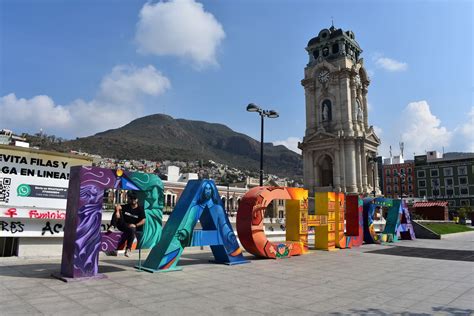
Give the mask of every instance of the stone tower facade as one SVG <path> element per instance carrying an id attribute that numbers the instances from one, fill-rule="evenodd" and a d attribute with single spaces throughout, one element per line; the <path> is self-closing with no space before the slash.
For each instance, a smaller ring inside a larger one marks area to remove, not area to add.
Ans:
<path id="1" fill-rule="evenodd" d="M 368 124 L 367 92 L 370 81 L 360 56 L 362 51 L 355 39 L 353 31 L 344 31 L 333 27 L 321 30 L 318 35 L 310 40 L 306 48 L 309 55 L 309 61 L 304 71 L 304 78 L 301 82 L 305 90 L 306 114 L 306 129 L 304 139 L 298 146 L 302 150 L 304 165 L 304 182 L 311 195 L 318 191 L 333 191 L 351 193 L 372 194 L 375 186 L 376 193 L 380 193 L 378 183 L 378 167 L 375 159 L 380 140 L 375 133 L 373 127 Z"/>

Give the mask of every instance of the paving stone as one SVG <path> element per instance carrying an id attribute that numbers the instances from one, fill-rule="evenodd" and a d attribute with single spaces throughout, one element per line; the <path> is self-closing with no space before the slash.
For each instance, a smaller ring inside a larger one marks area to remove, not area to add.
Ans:
<path id="1" fill-rule="evenodd" d="M 123 258 L 111 259 L 101 257 L 100 265 L 106 268 L 108 279 L 66 283 L 50 278 L 50 274 L 60 269 L 60 258 L 4 260 L 0 258 L 0 295 L 1 314 L 29 314 L 63 315 L 66 310 L 68 315 L 112 315 L 121 314 L 180 315 L 190 313 L 196 315 L 260 315 L 264 314 L 281 315 L 363 315 L 463 315 L 474 314 L 474 280 L 472 262 L 463 262 L 451 260 L 381 255 L 367 252 L 374 250 L 392 248 L 378 245 L 365 245 L 361 247 L 331 252 L 313 251 L 309 254 L 284 260 L 258 260 L 248 255 L 251 263 L 232 267 L 206 262 L 212 255 L 211 250 L 186 249 L 183 255 L 185 266 L 184 271 L 169 273 L 153 273 L 137 272 L 133 267 L 136 261 Z M 472 240 L 460 240 L 451 240 L 403 242 L 397 243 L 397 247 L 416 247 L 423 248 L 450 247 L 454 250 L 472 251 Z"/>

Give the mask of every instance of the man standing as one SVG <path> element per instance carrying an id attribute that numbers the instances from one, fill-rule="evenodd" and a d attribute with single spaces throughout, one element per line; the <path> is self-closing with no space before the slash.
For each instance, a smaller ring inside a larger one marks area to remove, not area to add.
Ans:
<path id="1" fill-rule="evenodd" d="M 138 203 L 138 198 L 136 192 L 130 191 L 127 196 L 128 196 L 128 204 L 120 205 L 116 205 L 115 210 L 113 222 L 118 229 L 123 232 L 119 245 L 120 245 L 126 242 L 126 247 L 125 256 L 129 257 L 131 253 L 131 248 L 134 240 L 136 236 L 137 229 L 142 227 L 145 223 L 146 217 L 144 210 Z"/>

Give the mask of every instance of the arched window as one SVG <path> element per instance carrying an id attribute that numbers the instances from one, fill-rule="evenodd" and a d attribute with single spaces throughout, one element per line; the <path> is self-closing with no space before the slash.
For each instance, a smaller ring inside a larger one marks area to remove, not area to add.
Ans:
<path id="1" fill-rule="evenodd" d="M 327 99 L 322 102 L 321 111 L 321 117 L 322 121 L 331 121 L 332 119 L 332 108 L 331 101 Z"/>

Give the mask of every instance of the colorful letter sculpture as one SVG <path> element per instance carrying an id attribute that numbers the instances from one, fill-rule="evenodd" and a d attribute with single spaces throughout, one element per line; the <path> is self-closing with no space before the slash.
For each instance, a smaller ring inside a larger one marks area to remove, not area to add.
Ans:
<path id="1" fill-rule="evenodd" d="M 363 244 L 364 238 L 363 203 L 362 199 L 357 195 L 347 195 L 346 198 L 346 247 L 349 248 L 361 246 Z"/>
<path id="2" fill-rule="evenodd" d="M 401 218 L 400 223 L 397 230 L 397 236 L 399 239 L 406 240 L 412 240 L 416 239 L 413 226 L 412 225 L 408 208 L 405 201 L 403 200 L 402 199 L 401 206 Z"/>
<path id="3" fill-rule="evenodd" d="M 145 206 L 147 216 L 142 239 L 142 244 L 153 244 L 159 237 L 161 230 L 163 184 L 157 175 L 125 172 L 119 169 L 115 171 L 101 168 L 76 166 L 71 168 L 67 204 L 67 208 L 65 224 L 60 278 L 64 280 L 82 278 L 100 278 L 104 276 L 98 274 L 98 257 L 101 244 L 101 235 L 100 231 L 102 214 L 103 195 L 105 189 L 114 188 L 143 191 L 144 200 L 140 200 L 141 204 Z"/>
<path id="4" fill-rule="evenodd" d="M 307 191 L 304 191 L 302 200 L 286 200 L 285 206 L 286 216 L 286 241 L 302 242 L 303 246 L 303 253 L 308 253 L 308 206 Z"/>
<path id="5" fill-rule="evenodd" d="M 315 192 L 315 212 L 316 216 L 321 216 L 321 222 L 319 227 L 315 225 L 315 249 L 322 250 L 335 250 L 335 192 Z M 312 216 L 310 216 L 310 220 L 312 220 Z"/>
<path id="6" fill-rule="evenodd" d="M 169 219 L 163 230 L 162 237 L 158 243 L 152 249 L 141 269 L 151 272 L 158 272 L 182 270 L 176 266 L 185 247 L 194 246 L 210 246 L 216 261 L 221 263 L 232 264 L 246 263 L 240 247 L 224 209 L 216 187 L 212 180 L 192 180 L 189 181 Z M 193 230 L 198 220 L 200 220 L 202 230 Z"/>
<path id="7" fill-rule="evenodd" d="M 299 188 L 275 187 L 257 187 L 248 191 L 241 200 L 237 214 L 237 232 L 242 245 L 249 252 L 256 256 L 266 258 L 280 258 L 300 255 L 305 252 L 304 243 L 300 241 L 290 241 L 279 243 L 270 242 L 267 238 L 264 231 L 264 213 L 266 208 L 272 200 L 280 199 L 287 200 L 307 200 L 307 191 Z M 307 213 L 307 203 L 298 203 L 297 206 L 306 207 Z"/>
<path id="8" fill-rule="evenodd" d="M 336 201 L 335 206 L 335 217 L 336 221 L 335 226 L 335 239 L 336 247 L 342 249 L 346 248 L 346 244 L 345 225 L 345 193 L 339 192 L 335 194 Z"/>
<path id="9" fill-rule="evenodd" d="M 397 233 L 400 229 L 400 223 L 404 213 L 409 211 L 402 206 L 403 201 L 399 199 L 377 198 L 367 198 L 363 200 L 364 216 L 364 239 L 365 243 L 371 243 L 394 242 L 398 241 Z M 385 223 L 385 226 L 382 232 L 378 235 L 375 231 L 374 222 L 376 212 L 378 208 L 387 208 Z M 404 229 L 409 229 L 411 226 L 410 237 L 412 230 L 411 221 L 409 226 L 405 226 Z M 414 239 L 414 232 L 413 237 Z"/>

